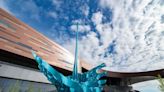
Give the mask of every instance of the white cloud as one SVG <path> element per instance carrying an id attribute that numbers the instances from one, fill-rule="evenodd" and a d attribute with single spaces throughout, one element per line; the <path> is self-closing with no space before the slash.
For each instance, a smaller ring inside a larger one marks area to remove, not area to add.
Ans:
<path id="1" fill-rule="evenodd" d="M 59 0 L 52 0 L 53 4 L 56 5 L 61 4 L 61 1 Z"/>
<path id="2" fill-rule="evenodd" d="M 48 15 L 53 18 L 56 19 L 58 16 L 56 12 L 49 12 Z"/>
<path id="3" fill-rule="evenodd" d="M 52 0 L 52 2 L 55 7 L 55 8 L 60 9 L 60 6 L 62 2 L 61 0 Z"/>
<path id="4" fill-rule="evenodd" d="M 102 14 L 101 12 L 95 12 L 97 13 L 93 13 L 92 20 L 95 24 L 96 25 L 97 24 L 101 24 L 103 15 Z"/>
<path id="5" fill-rule="evenodd" d="M 160 5 L 160 0 L 138 0 L 140 1 L 132 0 L 100 0 L 100 6 L 103 8 L 109 8 L 111 9 L 113 14 L 112 17 L 112 22 L 109 22 L 104 24 L 102 23 L 102 19 L 104 16 L 102 12 L 100 11 L 93 14 L 92 19 L 96 27 L 97 32 L 100 34 L 100 39 L 97 38 L 97 34 L 93 32 L 89 32 L 83 39 L 79 41 L 80 47 L 80 52 L 81 50 L 80 56 L 86 61 L 91 64 L 96 65 L 101 63 L 104 62 L 109 66 L 105 68 L 105 69 L 113 71 L 133 72 L 146 71 L 164 68 L 164 37 L 163 33 L 164 23 L 162 25 L 161 18 L 162 14 L 163 16 L 164 10 L 164 6 Z M 103 57 L 103 55 L 106 51 L 107 47 L 111 44 L 114 39 L 116 42 L 115 50 L 117 54 L 107 54 L 107 57 Z M 70 41 L 67 45 L 71 45 Z M 103 45 L 99 45 L 99 42 L 103 43 L 101 44 Z M 65 46 L 68 50 L 67 46 Z M 72 44 L 74 44 L 73 41 Z"/>
<path id="6" fill-rule="evenodd" d="M 81 10 L 85 16 L 88 16 L 89 12 L 89 9 L 88 5 L 84 5 L 80 7 Z"/>
<path id="7" fill-rule="evenodd" d="M 77 20 L 73 20 L 72 23 L 73 25 L 70 26 L 70 29 L 73 31 L 77 31 L 77 22 L 79 25 L 78 26 L 79 32 L 86 32 L 91 31 L 91 29 L 90 25 L 83 24 L 86 22 L 83 20 L 79 19 Z"/>
<path id="8" fill-rule="evenodd" d="M 91 29 L 89 25 L 80 25 L 78 26 L 79 32 L 84 32 L 92 30 Z M 69 28 L 73 31 L 77 31 L 77 25 L 73 25 Z"/>

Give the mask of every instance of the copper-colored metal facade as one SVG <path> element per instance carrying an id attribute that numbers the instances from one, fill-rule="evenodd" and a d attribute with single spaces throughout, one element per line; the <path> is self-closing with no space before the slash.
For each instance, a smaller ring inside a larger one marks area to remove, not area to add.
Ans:
<path id="1" fill-rule="evenodd" d="M 50 64 L 64 69 L 72 71 L 74 57 L 73 56 L 70 52 L 65 49 L 41 34 L 26 24 L 22 22 L 16 18 L 5 11 L 1 9 L 0 10 L 0 49 L 11 52 L 17 54 L 21 56 L 27 57 L 33 59 L 31 52 L 32 50 L 34 51 L 46 61 Z M 25 61 L 19 61 L 22 62 L 27 62 Z"/>

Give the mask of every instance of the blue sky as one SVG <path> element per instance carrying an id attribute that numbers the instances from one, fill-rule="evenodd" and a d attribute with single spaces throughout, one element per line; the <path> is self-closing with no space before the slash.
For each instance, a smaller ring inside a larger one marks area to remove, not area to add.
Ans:
<path id="1" fill-rule="evenodd" d="M 15 16 L 34 28 L 38 31 L 42 33 L 55 41 L 60 44 L 64 44 L 65 41 L 68 41 L 75 36 L 75 32 L 74 32 L 70 29 L 71 25 L 73 25 L 75 20 L 80 20 L 84 21 L 83 24 L 83 25 L 87 25 L 91 26 L 91 31 L 96 31 L 94 28 L 93 22 L 91 20 L 92 14 L 98 11 L 102 11 L 107 17 L 102 21 L 110 21 L 111 19 L 112 14 L 110 10 L 108 9 L 100 9 L 98 3 L 100 3 L 96 0 L 72 0 L 54 0 L 56 1 L 50 0 L 26 0 L 28 1 L 21 0 L 17 0 L 17 2 L 14 1 L 16 0 L 6 0 L 5 3 L 9 8 L 9 12 L 10 10 Z M 87 33 L 81 33 L 81 35 L 85 35 Z"/>
<path id="2" fill-rule="evenodd" d="M 87 62 L 93 65 L 97 65 L 101 63 L 106 63 L 107 67 L 103 69 L 112 71 L 127 72 L 137 72 L 155 70 L 164 68 L 164 32 L 164 0 L 15 0 L 0 0 L 0 7 L 4 9 L 16 17 L 29 25 L 49 38 L 61 45 L 68 50 L 74 54 L 75 43 L 75 39 L 76 23 L 79 23 L 80 36 L 79 41 L 79 57 L 83 59 Z M 154 87 L 151 86 L 144 90 Z M 145 90 L 140 92 L 146 92 Z"/>

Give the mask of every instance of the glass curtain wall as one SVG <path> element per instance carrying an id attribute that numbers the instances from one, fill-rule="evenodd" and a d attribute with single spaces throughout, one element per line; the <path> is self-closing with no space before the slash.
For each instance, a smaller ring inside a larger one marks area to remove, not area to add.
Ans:
<path id="1" fill-rule="evenodd" d="M 55 86 L 50 84 L 40 83 L 28 81 L 15 79 L 11 79 L 2 77 L 0 77 L 0 92 L 57 92 L 56 89 L 56 87 Z"/>

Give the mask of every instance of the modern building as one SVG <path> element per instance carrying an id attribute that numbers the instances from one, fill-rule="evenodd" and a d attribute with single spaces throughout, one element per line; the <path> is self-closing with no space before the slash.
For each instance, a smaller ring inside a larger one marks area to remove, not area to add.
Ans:
<path id="1" fill-rule="evenodd" d="M 5 81 L 11 80 L 11 82 L 15 81 L 16 80 L 20 80 L 23 85 L 26 85 L 26 82 L 31 81 L 35 82 L 39 82 L 43 85 L 49 85 L 49 81 L 44 77 L 42 73 L 40 73 L 37 67 L 37 65 L 33 58 L 31 51 L 34 51 L 45 60 L 50 64 L 52 65 L 60 71 L 64 72 L 64 74 L 70 74 L 72 70 L 73 65 L 73 61 L 74 59 L 72 54 L 54 42 L 50 40 L 46 37 L 36 31 L 32 28 L 27 25 L 8 13 L 1 9 L 0 10 L 0 66 L 1 64 L 0 69 L 1 82 L 2 87 L 6 87 L 10 85 Z M 2 82 L 6 82 L 3 85 Z"/>
<path id="2" fill-rule="evenodd" d="M 50 83 L 43 74 L 39 72 L 37 65 L 33 58 L 31 51 L 34 51 L 41 57 L 56 69 L 65 75 L 69 75 L 72 73 L 74 60 L 74 56 L 68 51 L 61 46 L 49 39 L 26 24 L 22 22 L 10 14 L 5 11 L 1 9 L 0 10 L 0 91 L 3 90 L 6 92 L 10 89 L 12 90 L 12 87 L 20 87 L 17 85 L 21 85 L 21 92 L 25 92 L 32 89 L 39 92 L 39 90 L 44 90 L 44 92 L 55 92 L 56 90 L 54 86 L 50 84 Z M 158 70 L 146 72 L 130 73 L 116 72 L 108 71 L 108 73 L 106 79 L 107 79 L 107 83 L 105 87 L 105 91 L 116 92 L 128 92 L 132 89 L 131 84 L 143 81 L 148 80 L 154 79 L 158 74 L 161 74 L 164 78 L 164 69 L 160 69 L 162 70 Z M 84 72 L 94 67 L 90 65 L 83 61 L 79 64 L 79 72 Z M 17 86 L 12 86 L 15 85 Z"/>

